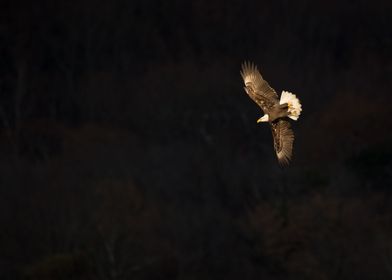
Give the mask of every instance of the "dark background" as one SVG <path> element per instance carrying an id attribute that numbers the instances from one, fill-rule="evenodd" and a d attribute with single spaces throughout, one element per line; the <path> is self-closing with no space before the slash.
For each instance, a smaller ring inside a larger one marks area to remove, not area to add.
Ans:
<path id="1" fill-rule="evenodd" d="M 0 2 L 0 279 L 366 279 L 392 279 L 392 153 L 391 88 L 392 64 L 391 1 L 242 1 L 238 0 L 182 1 L 125 1 L 47 1 Z M 293 125 L 296 137 L 293 161 L 289 167 L 281 168 L 276 161 L 269 125 L 255 123 L 262 113 L 245 93 L 239 71 L 243 60 L 253 60 L 276 91 L 289 90 L 301 97 L 303 114 Z"/>

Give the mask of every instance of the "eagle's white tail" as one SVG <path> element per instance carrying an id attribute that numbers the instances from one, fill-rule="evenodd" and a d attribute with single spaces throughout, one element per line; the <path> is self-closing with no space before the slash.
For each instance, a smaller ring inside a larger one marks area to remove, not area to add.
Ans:
<path id="1" fill-rule="evenodd" d="M 282 91 L 282 92 L 280 100 L 280 104 L 288 103 L 288 110 L 289 114 L 288 117 L 294 120 L 297 120 L 301 114 L 302 108 L 301 104 L 299 100 L 296 96 L 296 95 L 286 91 Z"/>

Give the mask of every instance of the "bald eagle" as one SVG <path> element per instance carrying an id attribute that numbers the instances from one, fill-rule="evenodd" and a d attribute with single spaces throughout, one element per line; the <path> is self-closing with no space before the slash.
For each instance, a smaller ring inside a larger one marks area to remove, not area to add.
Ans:
<path id="1" fill-rule="evenodd" d="M 249 62 L 242 63 L 242 71 L 240 72 L 245 84 L 244 90 L 249 96 L 263 110 L 264 115 L 256 121 L 258 122 L 269 122 L 272 132 L 274 147 L 279 163 L 283 165 L 287 165 L 292 157 L 292 150 L 294 138 L 293 132 L 288 121 L 288 118 L 295 120 L 299 119 L 302 109 L 301 104 L 298 98 L 293 94 L 283 90 L 279 101 L 276 91 L 263 79 L 263 78 L 255 65 Z"/>

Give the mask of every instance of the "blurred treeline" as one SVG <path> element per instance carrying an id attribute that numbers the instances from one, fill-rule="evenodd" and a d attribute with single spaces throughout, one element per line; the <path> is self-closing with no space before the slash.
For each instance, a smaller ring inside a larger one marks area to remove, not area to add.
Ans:
<path id="1" fill-rule="evenodd" d="M 392 39 L 390 26 L 391 4 L 387 1 L 209 1 L 91 1 L 15 1 L 0 5 L 0 279 L 339 279 L 392 279 L 392 216 L 390 189 L 392 185 L 392 122 L 390 117 L 392 61 L 391 57 Z M 299 122 L 293 124 L 296 136 L 293 161 L 290 167 L 281 169 L 276 163 L 269 127 L 255 123 L 261 112 L 244 93 L 239 73 L 241 61 L 253 60 L 276 91 L 291 90 L 301 98 L 304 110 Z"/>

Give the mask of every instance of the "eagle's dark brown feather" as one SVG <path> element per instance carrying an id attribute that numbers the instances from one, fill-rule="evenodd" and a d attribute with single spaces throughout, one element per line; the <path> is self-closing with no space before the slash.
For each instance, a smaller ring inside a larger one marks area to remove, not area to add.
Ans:
<path id="1" fill-rule="evenodd" d="M 249 62 L 242 63 L 242 68 L 241 75 L 244 81 L 245 85 L 245 90 L 252 100 L 253 100 L 260 106 L 264 113 L 268 113 L 269 109 L 278 104 L 278 96 L 273 88 L 271 88 L 267 81 L 264 80 L 260 73 L 255 65 Z"/>
<path id="2" fill-rule="evenodd" d="M 273 137 L 274 144 L 274 148 L 280 164 L 284 165 L 288 165 L 290 158 L 291 160 L 294 137 L 293 132 L 288 121 L 281 119 L 270 123 Z"/>

